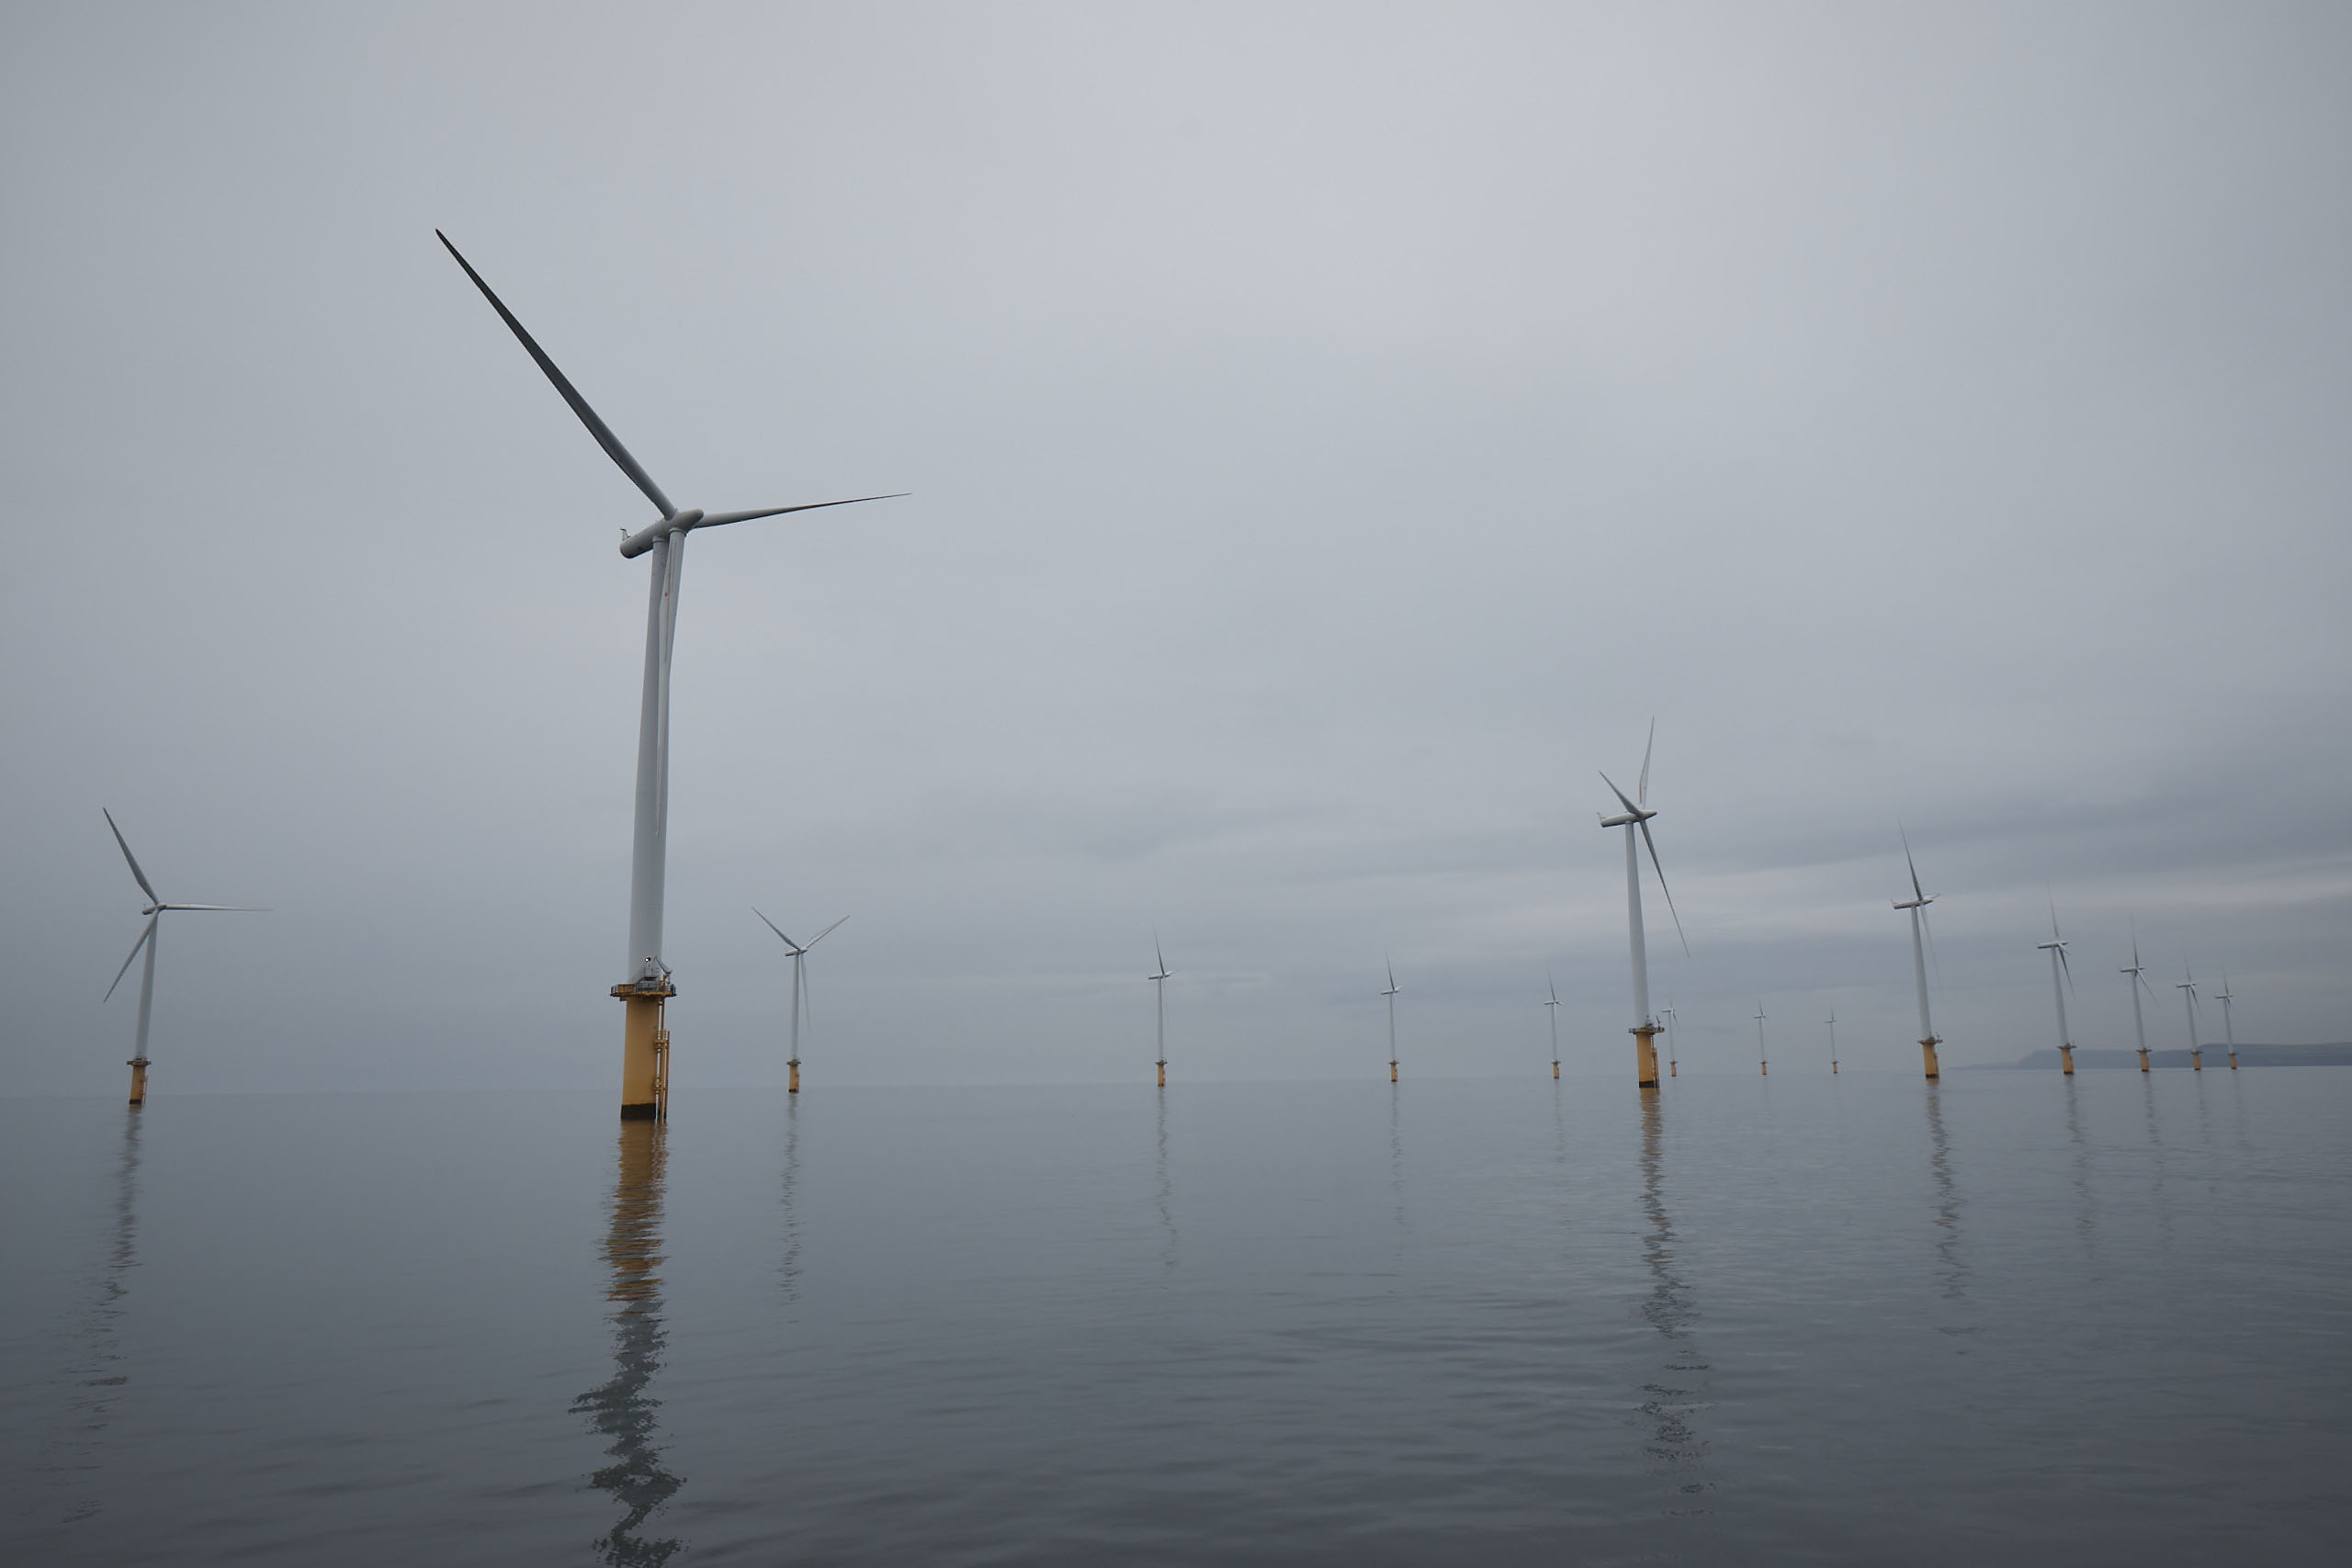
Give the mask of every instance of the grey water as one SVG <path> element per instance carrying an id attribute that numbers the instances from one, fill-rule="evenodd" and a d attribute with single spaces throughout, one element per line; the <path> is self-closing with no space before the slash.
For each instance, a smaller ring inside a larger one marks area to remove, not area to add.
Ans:
<path id="1" fill-rule="evenodd" d="M 1682 1077 L 1648 1100 L 1617 1080 L 1426 1081 L 1403 1081 L 1170 1086 L 878 1089 L 679 1093 L 667 1124 L 616 1124 L 610 1096 L 156 1097 L 139 1113 L 102 1100 L 1 1100 L 0 1557 L 11 1562 L 528 1563 L 2339 1562 L 2352 1560 L 2352 1073 L 2323 1068 L 2140 1074 L 1964 1073 L 1932 1087 L 1901 1074 Z"/>

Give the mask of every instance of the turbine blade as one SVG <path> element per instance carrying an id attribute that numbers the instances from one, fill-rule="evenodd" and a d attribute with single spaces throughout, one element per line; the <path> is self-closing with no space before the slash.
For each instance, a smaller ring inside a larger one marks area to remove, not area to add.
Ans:
<path id="1" fill-rule="evenodd" d="M 752 912 L 796 953 L 803 950 L 753 906 Z"/>
<path id="2" fill-rule="evenodd" d="M 154 936 L 160 914 L 150 916 L 141 936 L 137 941 L 102 998 L 102 1004 L 110 998 L 133 961 L 138 958 L 141 950 Z"/>
<path id="3" fill-rule="evenodd" d="M 111 818 L 110 813 L 102 807 L 102 813 L 114 835 L 138 884 L 153 904 L 161 904 L 160 900 L 128 846 L 127 841 Z"/>
<path id="4" fill-rule="evenodd" d="M 2065 951 L 2063 945 L 2055 950 L 2058 954 L 2062 971 L 2070 994 L 2074 994 L 2075 988 L 2071 976 L 2071 968 L 2066 957 Z"/>
<path id="5" fill-rule="evenodd" d="M 248 907 L 162 904 L 157 907 L 159 910 L 233 912 L 273 912 L 266 907 Z"/>
<path id="6" fill-rule="evenodd" d="M 1906 863 L 1915 892 L 1915 897 L 1924 901 L 1925 897 L 1917 874 L 1916 865 L 1907 840 L 1907 832 L 1899 829 L 1905 851 Z"/>
<path id="7" fill-rule="evenodd" d="M 1647 848 L 1659 881 L 1661 892 L 1666 899 L 1687 956 L 1689 953 L 1687 937 L 1679 924 L 1679 916 L 1663 872 L 1647 821 L 1644 820 L 1638 824 L 1645 844 Z"/>
<path id="8" fill-rule="evenodd" d="M 508 309 L 439 230 L 435 234 L 606 453 L 666 518 L 675 515 L 677 510 Z"/>
<path id="9" fill-rule="evenodd" d="M 828 934 L 836 929 L 851 917 L 844 915 L 818 932 L 803 948 L 812 948 Z"/>
<path id="10" fill-rule="evenodd" d="M 1645 756 L 1637 787 L 1637 799 L 1645 807 L 1647 784 L 1649 780 L 1652 754 L 1654 748 L 1656 721 L 1654 716 L 1650 724 L 1648 739 L 1645 745 Z"/>
<path id="11" fill-rule="evenodd" d="M 1623 805 L 1627 811 L 1638 814 L 1641 808 L 1610 780 L 1607 774 L 1603 772 L 1600 776 Z"/>
<path id="12" fill-rule="evenodd" d="M 802 503 L 764 509 L 707 514 L 693 526 L 700 529 L 795 513 L 888 499 L 903 498 L 912 492 L 892 492 L 885 495 L 875 495 L 811 503 Z"/>

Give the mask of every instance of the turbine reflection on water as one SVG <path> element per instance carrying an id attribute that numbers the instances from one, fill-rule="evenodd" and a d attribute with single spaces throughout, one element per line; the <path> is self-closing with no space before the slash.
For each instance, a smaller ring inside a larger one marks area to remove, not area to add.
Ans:
<path id="1" fill-rule="evenodd" d="M 1939 1270 L 1946 1298 L 1956 1301 L 1964 1298 L 1967 1269 L 1959 1251 L 1960 1232 L 1959 1220 L 1962 1200 L 1959 1197 L 1952 1171 L 1950 1143 L 1940 1107 L 1940 1085 L 1930 1084 L 1926 1094 L 1927 1119 L 1931 1139 L 1930 1168 L 1936 1188 Z"/>
<path id="2" fill-rule="evenodd" d="M 779 1198 L 781 1222 L 778 1276 L 782 1297 L 787 1307 L 797 1300 L 800 1238 L 796 1196 L 798 1164 L 797 1145 L 798 1096 L 787 1096 L 785 1111 L 785 1127 Z"/>
<path id="3" fill-rule="evenodd" d="M 612 1303 L 615 1371 L 609 1382 L 576 1398 L 571 1409 L 589 1417 L 592 1429 L 612 1440 L 606 1451 L 616 1461 L 592 1473 L 589 1484 L 608 1494 L 626 1509 L 620 1522 L 595 1544 L 606 1562 L 629 1568 L 664 1563 L 684 1546 L 676 1538 L 646 1539 L 638 1533 L 648 1518 L 684 1483 L 662 1465 L 657 1401 L 644 1392 L 661 1365 L 667 1332 L 662 1317 L 660 1231 L 666 1154 L 662 1122 L 624 1121 L 619 1135 L 617 1172 L 604 1253 L 612 1275 L 606 1299 Z"/>
<path id="4" fill-rule="evenodd" d="M 1659 1378 L 1644 1385 L 1640 1410 L 1654 1425 L 1645 1450 L 1684 1494 L 1700 1494 L 1713 1487 L 1702 1470 L 1709 1446 L 1693 1427 L 1692 1417 L 1710 1405 L 1702 1383 L 1711 1369 L 1690 1333 L 1699 1315 L 1675 1267 L 1675 1231 L 1663 1199 L 1663 1114 L 1656 1090 L 1642 1093 L 1642 1207 L 1647 1224 L 1642 1248 L 1653 1283 L 1641 1314 L 1666 1343 Z"/>
<path id="5" fill-rule="evenodd" d="M 120 1391 L 128 1382 L 119 1339 L 119 1322 L 126 1310 L 130 1270 L 137 1267 L 137 1199 L 142 1110 L 135 1106 L 127 1110 L 124 1134 L 117 1164 L 112 1239 L 99 1277 L 94 1304 L 80 1327 L 81 1353 L 70 1371 L 79 1391 L 71 1401 L 76 1432 L 64 1442 L 56 1470 L 95 1483 L 101 1467 L 97 1453 Z M 75 1498 L 62 1519 L 69 1525 L 100 1513 L 101 1500 L 94 1494 Z"/>

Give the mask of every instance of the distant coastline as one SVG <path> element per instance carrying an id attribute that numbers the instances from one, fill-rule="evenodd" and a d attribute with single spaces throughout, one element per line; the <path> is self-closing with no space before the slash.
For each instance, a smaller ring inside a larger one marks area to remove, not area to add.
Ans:
<path id="1" fill-rule="evenodd" d="M 2296 1045 L 2241 1044 L 2236 1047 L 2239 1066 L 2352 1066 L 2352 1043 Z M 2132 1069 L 2137 1066 L 2136 1054 L 2133 1050 L 2078 1047 L 2074 1052 L 2077 1068 Z M 2055 1047 L 2030 1052 L 2013 1064 L 1984 1065 L 2020 1068 L 2056 1070 L 2060 1064 Z M 2188 1069 L 2191 1066 L 2188 1048 L 2151 1049 L 2151 1067 Z M 2228 1069 L 2227 1046 L 2210 1043 L 2203 1045 L 2206 1070 Z"/>

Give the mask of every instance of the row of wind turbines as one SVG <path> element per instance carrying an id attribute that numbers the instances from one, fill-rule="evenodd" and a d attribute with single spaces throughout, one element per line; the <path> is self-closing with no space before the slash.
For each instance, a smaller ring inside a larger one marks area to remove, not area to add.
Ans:
<path id="1" fill-rule="evenodd" d="M 607 457 L 657 511 L 656 520 L 623 536 L 618 551 L 625 560 L 647 557 L 650 568 L 633 826 L 628 953 L 622 976 L 608 992 L 624 1005 L 620 1117 L 657 1119 L 666 1111 L 670 1042 L 664 1003 L 676 995 L 673 973 L 662 955 L 673 660 L 685 542 L 692 532 L 797 513 L 897 498 L 904 492 L 713 513 L 674 505 L 469 261 L 437 229 L 435 235 Z M 1655 722 L 1633 797 L 1602 774 L 1622 810 L 1601 816 L 1600 827 L 1624 830 L 1636 1080 L 1644 1091 L 1659 1088 L 1657 1036 L 1668 1033 L 1668 1075 L 1675 1077 L 1671 1005 L 1654 1013 L 1650 1004 L 1639 850 L 1646 850 L 1683 949 L 1689 952 L 1649 825 L 1659 814 L 1646 806 Z M 131 1081 L 131 1104 L 144 1100 L 159 916 L 164 912 L 227 910 L 236 907 L 165 903 L 158 897 L 109 813 L 106 818 L 146 900 L 147 924 L 107 994 L 110 998 L 133 961 L 145 954 Z M 1912 899 L 1894 906 L 1911 914 L 1924 1066 L 1929 1080 L 1939 1077 L 1927 976 L 1925 911 L 1930 903 L 1911 864 Z M 790 1089 L 798 1089 L 800 1030 L 808 1018 L 808 952 L 842 923 L 839 919 L 802 944 L 759 914 L 792 959 Z M 1166 1082 L 1164 985 L 1172 974 L 1155 937 L 1158 1080 Z M 2066 1072 L 2073 1071 L 2072 1043 L 2064 1022 L 2065 945 L 2056 935 L 2053 913 L 2052 964 L 2059 977 L 2060 1037 Z M 2132 999 L 2143 1069 L 2148 1065 L 2139 993 L 2148 988 L 2134 943 Z M 1386 972 L 1391 1081 L 1396 1081 L 1396 999 L 1400 991 L 1391 964 Z M 1558 1076 L 1556 988 L 1545 1003 L 1553 1021 L 1555 1077 Z M 2181 987 L 2190 1011 L 2192 1048 L 2197 993 L 2193 980 Z M 2226 1013 L 2231 999 L 2226 984 L 2219 998 Z M 1758 1001 L 1759 1067 L 1763 1009 Z"/>

